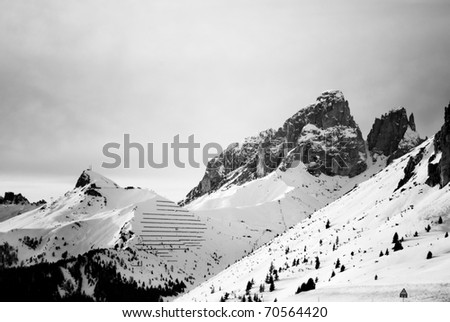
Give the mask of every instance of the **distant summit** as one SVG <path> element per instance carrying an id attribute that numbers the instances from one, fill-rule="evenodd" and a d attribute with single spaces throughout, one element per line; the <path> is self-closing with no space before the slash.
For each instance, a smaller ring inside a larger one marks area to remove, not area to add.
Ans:
<path id="1" fill-rule="evenodd" d="M 402 108 L 395 109 L 381 116 L 381 118 L 376 118 L 367 139 L 369 149 L 373 154 L 375 153 L 389 157 L 388 162 L 389 163 L 393 160 L 405 154 L 418 145 L 423 142 L 416 130 L 416 126 L 413 113 L 408 117 L 405 107 L 400 107 Z"/>
<path id="2" fill-rule="evenodd" d="M 84 187 L 91 184 L 91 188 L 119 188 L 119 187 L 116 183 L 100 174 L 95 172 L 90 169 L 86 169 L 88 170 L 84 170 L 78 179 L 75 188 Z"/>
<path id="3" fill-rule="evenodd" d="M 348 102 L 340 90 L 327 90 L 317 97 L 316 102 L 302 109 L 284 122 L 283 126 L 277 130 L 271 129 L 261 132 L 257 136 L 246 138 L 243 143 L 233 143 L 218 156 L 210 160 L 204 176 L 196 188 L 190 191 L 185 200 L 179 203 L 183 205 L 201 196 L 216 190 L 228 184 L 240 185 L 255 179 L 263 177 L 277 169 L 285 170 L 292 167 L 295 162 L 302 162 L 307 166 L 311 173 L 318 175 L 322 173 L 332 176 L 339 175 L 352 177 L 361 173 L 367 168 L 365 143 L 360 130 L 351 114 Z"/>
<path id="4" fill-rule="evenodd" d="M 233 143 L 222 153 L 209 161 L 204 176 L 197 186 L 189 192 L 184 200 L 179 203 L 183 206 L 204 195 L 232 185 L 241 185 L 252 180 L 263 177 L 277 169 L 285 171 L 299 163 L 303 163 L 311 174 L 316 176 L 320 175 L 353 177 L 365 172 L 368 167 L 368 157 L 376 159 L 375 155 L 382 155 L 388 164 L 393 160 L 407 153 L 423 142 L 416 130 L 416 126 L 413 113 L 408 117 L 406 109 L 402 107 L 391 111 L 376 119 L 366 141 L 363 137 L 359 127 L 352 116 L 349 104 L 341 90 L 328 90 L 321 93 L 313 103 L 300 110 L 284 122 L 283 126 L 277 130 L 271 129 L 263 131 L 253 137 L 246 138 L 243 143 Z"/>

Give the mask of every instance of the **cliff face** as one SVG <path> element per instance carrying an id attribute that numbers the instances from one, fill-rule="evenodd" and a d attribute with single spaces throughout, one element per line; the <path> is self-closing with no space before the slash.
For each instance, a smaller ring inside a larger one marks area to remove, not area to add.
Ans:
<path id="1" fill-rule="evenodd" d="M 278 168 L 282 170 L 292 167 L 299 162 L 305 163 L 310 172 L 317 175 L 321 173 L 332 175 L 354 176 L 366 170 L 366 160 L 365 143 L 360 130 L 350 112 L 349 105 L 341 91 L 334 90 L 324 92 L 317 98 L 316 102 L 301 110 L 284 122 L 283 126 L 276 130 L 271 129 L 262 132 L 256 136 L 245 139 L 242 144 L 233 143 L 222 153 L 209 162 L 204 176 L 198 186 L 193 189 L 180 204 L 186 204 L 195 199 L 229 184 L 241 184 L 264 176 Z"/>
<path id="2" fill-rule="evenodd" d="M 393 160 L 405 154 L 413 148 L 423 142 L 417 132 L 413 113 L 408 117 L 405 107 L 399 109 L 390 111 L 390 112 L 376 119 L 368 136 L 367 141 L 369 150 L 373 154 L 381 154 L 389 157 L 388 162 L 389 163 Z"/>
<path id="3" fill-rule="evenodd" d="M 12 192 L 5 192 L 4 197 L 1 197 L 0 195 L 0 204 L 7 204 L 24 205 L 28 205 L 31 203 L 21 194 L 15 194 Z"/>
<path id="4" fill-rule="evenodd" d="M 432 186 L 439 184 L 441 188 L 447 185 L 450 181 L 450 103 L 445 109 L 444 124 L 439 132 L 435 136 L 434 140 L 434 144 L 435 154 L 430 158 L 428 168 L 428 172 L 429 178 L 427 183 Z"/>

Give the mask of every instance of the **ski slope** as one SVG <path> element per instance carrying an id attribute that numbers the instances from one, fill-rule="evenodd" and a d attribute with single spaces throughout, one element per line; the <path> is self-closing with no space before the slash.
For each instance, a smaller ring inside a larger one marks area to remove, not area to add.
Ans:
<path id="1" fill-rule="evenodd" d="M 410 300 L 423 301 L 450 301 L 450 238 L 443 237 L 450 229 L 450 187 L 439 188 L 426 186 L 428 160 L 434 152 L 433 139 L 429 139 L 410 153 L 397 160 L 366 181 L 361 183 L 350 192 L 306 218 L 294 227 L 178 299 L 178 301 L 219 301 L 226 293 L 229 301 L 241 301 L 246 292 L 247 282 L 253 280 L 254 284 L 249 294 L 265 301 L 366 301 L 397 301 L 403 287 L 410 292 Z M 404 170 L 411 156 L 416 157 L 422 150 L 423 158 L 414 170 L 412 178 L 402 187 L 396 190 L 400 181 L 405 175 Z M 274 282 L 275 290 L 271 293 L 265 281 L 272 262 L 280 278 Z M 296 294 L 297 288 L 311 278 L 317 281 L 315 290 Z M 394 251 L 392 242 L 395 232 L 402 240 L 403 250 Z M 324 190 L 303 192 L 313 196 Z M 320 267 L 316 269 L 316 256 L 320 262 Z M 432 252 L 432 259 L 426 259 L 428 252 Z M 260 284 L 265 285 L 265 290 L 261 293 Z M 429 225 L 431 229 L 428 233 L 425 228 Z M 308 198 L 304 194 L 296 198 Z M 444 222 L 439 225 L 439 216 Z M 331 227 L 325 228 L 328 220 Z M 293 189 L 285 195 L 295 193 Z M 341 272 L 342 264 L 346 269 Z M 299 265 L 293 265 L 298 259 Z M 340 265 L 336 265 L 339 258 Z"/>

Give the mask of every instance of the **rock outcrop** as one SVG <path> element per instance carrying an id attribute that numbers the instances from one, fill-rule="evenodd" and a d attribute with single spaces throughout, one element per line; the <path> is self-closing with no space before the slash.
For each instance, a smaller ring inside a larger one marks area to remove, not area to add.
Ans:
<path id="1" fill-rule="evenodd" d="M 258 136 L 247 138 L 242 144 L 233 143 L 222 153 L 209 162 L 204 176 L 196 188 L 190 191 L 184 200 L 180 202 L 182 206 L 205 194 L 209 193 L 229 184 L 241 184 L 264 176 L 278 168 L 285 170 L 291 167 L 298 161 L 307 165 L 309 171 L 316 175 L 322 174 L 331 175 L 356 176 L 367 169 L 365 143 L 359 128 L 351 115 L 349 105 L 341 91 L 334 90 L 324 92 L 317 98 L 316 102 L 301 110 L 284 122 L 283 126 L 276 130 L 271 129 L 261 132 Z"/>
<path id="2" fill-rule="evenodd" d="M 379 154 L 388 157 L 388 163 L 397 158 L 405 154 L 418 145 L 423 142 L 416 130 L 414 116 L 412 113 L 408 118 L 406 110 L 404 107 L 391 111 L 380 118 L 376 118 L 371 130 L 368 136 L 367 140 L 369 151 L 373 154 Z"/>
<path id="3" fill-rule="evenodd" d="M 91 185 L 89 186 L 94 189 L 99 188 L 117 188 L 119 187 L 116 183 L 109 179 L 89 169 L 85 170 L 84 170 L 78 179 L 76 183 L 75 188 L 78 188 L 83 187 L 87 185 Z"/>
<path id="4" fill-rule="evenodd" d="M 21 194 L 16 194 L 13 192 L 5 192 L 4 197 L 0 199 L 0 204 L 8 204 L 23 205 L 27 205 L 31 203 Z"/>
<path id="5" fill-rule="evenodd" d="M 429 159 L 428 172 L 429 177 L 427 182 L 430 186 L 434 186 L 439 184 L 441 188 L 447 185 L 450 181 L 450 103 L 445 109 L 444 124 L 439 132 L 435 135 L 434 140 L 434 144 L 435 154 Z"/>
<path id="6" fill-rule="evenodd" d="M 13 192 L 4 192 L 4 197 L 0 196 L 0 204 L 9 205 L 29 205 L 38 206 L 42 205 L 46 203 L 46 201 L 42 199 L 36 202 L 30 203 L 28 199 L 24 197 L 21 193 L 16 194 Z"/>

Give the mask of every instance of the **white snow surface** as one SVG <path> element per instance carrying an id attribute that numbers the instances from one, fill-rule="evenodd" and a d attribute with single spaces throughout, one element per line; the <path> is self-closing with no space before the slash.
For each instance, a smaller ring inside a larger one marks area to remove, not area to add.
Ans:
<path id="1" fill-rule="evenodd" d="M 181 301 L 217 301 L 227 293 L 230 301 L 239 301 L 246 292 L 247 282 L 253 280 L 255 284 L 249 293 L 265 301 L 382 301 L 400 301 L 399 294 L 404 287 L 409 292 L 411 301 L 450 301 L 450 238 L 443 237 L 450 229 L 450 187 L 439 188 L 426 186 L 428 160 L 434 152 L 433 139 L 429 139 L 411 152 L 397 160 L 345 195 L 333 202 L 326 190 L 336 185 L 344 185 L 342 180 L 338 182 L 330 178 L 318 185 L 311 183 L 321 178 L 302 176 L 297 177 L 288 171 L 282 178 L 286 185 L 295 185 L 296 189 L 286 189 L 281 200 L 281 207 L 290 219 L 296 216 L 297 224 L 285 233 L 270 241 L 230 267 L 176 300 Z M 229 204 L 209 196 L 193 203 L 190 207 L 198 209 L 197 214 L 207 215 L 219 209 L 226 215 Z M 412 178 L 400 189 L 394 192 L 399 182 L 404 176 L 404 169 L 410 157 L 418 154 L 424 148 L 424 157 L 416 167 Z M 265 280 L 272 262 L 279 273 L 279 280 L 275 282 L 275 290 L 270 292 Z M 260 207 L 255 215 L 263 218 L 276 211 L 276 201 Z M 296 294 L 297 288 L 311 278 L 318 281 L 315 290 Z M 228 202 L 234 206 L 247 204 L 246 199 L 236 197 L 237 191 L 228 196 Z M 392 240 L 396 232 L 402 240 L 403 249 L 394 253 Z M 345 268 L 342 272 L 336 265 L 338 259 Z M 278 184 L 277 192 L 281 195 L 284 184 Z M 316 256 L 320 261 L 319 269 L 314 268 Z M 293 267 L 293 259 L 300 259 L 300 264 Z M 308 217 L 308 211 L 315 207 L 317 211 Z M 260 185 L 259 189 L 264 189 L 261 182 L 255 181 L 252 185 Z M 276 174 L 266 180 L 280 180 Z M 265 290 L 261 293 L 258 287 L 265 283 Z M 433 257 L 427 260 L 427 252 L 432 252 Z M 311 187 L 302 191 L 301 184 Z M 326 223 L 329 219 L 331 227 L 326 230 Z M 432 229 L 429 233 L 425 229 L 429 224 Z M 331 204 L 321 207 L 328 199 Z M 440 216 L 444 224 L 437 224 Z M 371 167 L 373 173 L 377 163 Z M 240 189 L 251 189 L 249 185 Z M 334 270 L 335 276 L 330 278 Z M 385 255 L 387 249 L 390 255 Z"/>

